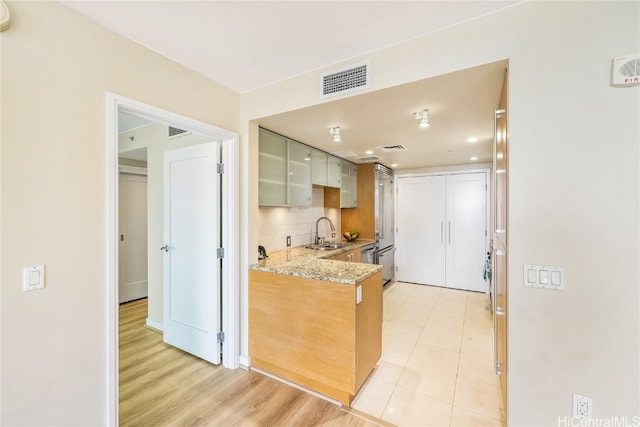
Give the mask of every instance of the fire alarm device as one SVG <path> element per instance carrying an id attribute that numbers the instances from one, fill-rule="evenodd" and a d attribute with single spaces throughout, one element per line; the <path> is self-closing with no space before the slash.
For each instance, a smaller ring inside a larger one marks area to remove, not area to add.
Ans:
<path id="1" fill-rule="evenodd" d="M 615 87 L 626 87 L 640 85 L 640 53 L 635 53 L 612 59 L 611 80 L 611 85 Z"/>

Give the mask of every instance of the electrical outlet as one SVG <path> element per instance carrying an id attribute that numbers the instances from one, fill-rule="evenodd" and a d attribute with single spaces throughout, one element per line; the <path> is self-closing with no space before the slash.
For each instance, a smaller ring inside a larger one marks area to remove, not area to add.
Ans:
<path id="1" fill-rule="evenodd" d="M 286 236 L 286 246 L 289 247 L 291 246 L 291 236 Z"/>
<path id="2" fill-rule="evenodd" d="M 584 396 L 574 393 L 573 396 L 573 405 L 572 416 L 583 418 L 592 418 L 592 398 Z"/>

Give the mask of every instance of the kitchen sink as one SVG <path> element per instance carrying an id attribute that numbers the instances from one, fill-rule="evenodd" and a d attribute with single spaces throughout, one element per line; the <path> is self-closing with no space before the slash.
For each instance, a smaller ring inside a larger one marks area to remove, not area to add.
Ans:
<path id="1" fill-rule="evenodd" d="M 326 244 L 318 245 L 313 245 L 315 244 L 305 246 L 305 248 L 309 249 L 318 250 L 331 250 L 343 248 L 347 246 L 347 244 L 341 243 L 324 243 Z"/>

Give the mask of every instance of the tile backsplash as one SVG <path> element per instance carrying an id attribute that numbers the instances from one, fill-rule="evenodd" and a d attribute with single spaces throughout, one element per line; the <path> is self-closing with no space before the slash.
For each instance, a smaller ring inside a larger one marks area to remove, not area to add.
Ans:
<path id="1" fill-rule="evenodd" d="M 266 248 L 267 253 L 286 248 L 286 237 L 291 235 L 291 247 L 299 246 L 312 243 L 315 236 L 315 225 L 319 217 L 326 216 L 330 218 L 336 228 L 334 239 L 327 220 L 319 223 L 319 236 L 331 240 L 341 241 L 341 212 L 339 208 L 324 208 L 324 189 L 313 187 L 313 199 L 311 207 L 259 207 L 258 243 Z"/>

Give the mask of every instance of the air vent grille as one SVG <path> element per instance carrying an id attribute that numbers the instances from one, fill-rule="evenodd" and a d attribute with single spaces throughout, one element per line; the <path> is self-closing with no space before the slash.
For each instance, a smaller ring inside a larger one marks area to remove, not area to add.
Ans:
<path id="1" fill-rule="evenodd" d="M 170 126 L 168 126 L 168 137 L 170 138 L 174 138 L 180 136 L 186 135 L 192 133 L 190 132 L 185 130 Z"/>
<path id="2" fill-rule="evenodd" d="M 356 157 L 356 160 L 360 162 L 367 163 L 376 162 L 380 160 L 380 158 L 375 156 L 363 156 L 361 157 Z"/>
<path id="3" fill-rule="evenodd" d="M 365 89 L 370 87 L 370 74 L 369 72 L 370 64 L 369 60 L 365 62 L 350 66 L 346 68 L 322 75 L 320 81 L 321 90 L 320 97 L 323 98 L 349 93 Z"/>
<path id="4" fill-rule="evenodd" d="M 342 158 L 346 158 L 357 157 L 358 155 L 357 153 L 353 151 L 347 150 L 348 151 L 343 151 L 331 152 L 332 155 Z"/>
<path id="5" fill-rule="evenodd" d="M 407 151 L 407 149 L 404 145 L 400 144 L 395 144 L 397 145 L 392 145 L 376 147 L 380 150 L 384 152 L 390 152 Z"/>

